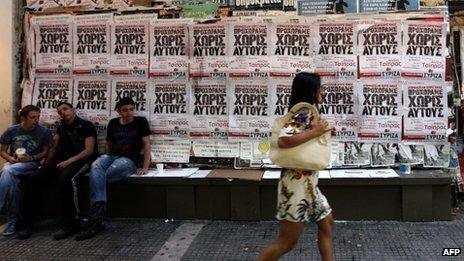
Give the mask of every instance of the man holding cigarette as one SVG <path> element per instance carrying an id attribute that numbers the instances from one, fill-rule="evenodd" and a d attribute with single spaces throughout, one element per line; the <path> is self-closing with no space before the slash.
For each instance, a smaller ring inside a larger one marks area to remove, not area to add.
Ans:
<path id="1" fill-rule="evenodd" d="M 21 193 L 18 187 L 21 178 L 31 175 L 38 169 L 39 163 L 45 156 L 53 141 L 51 131 L 44 127 L 39 125 L 40 111 L 38 107 L 31 105 L 27 105 L 19 111 L 20 120 L 20 124 L 8 128 L 0 138 L 1 149 L 0 150 L 0 156 L 7 161 L 2 170 L 0 176 L 0 210 L 6 205 L 8 198 L 9 204 L 7 215 L 7 226 L 3 233 L 4 237 L 14 234 L 17 229 L 17 223 L 19 215 L 19 205 Z"/>
<path id="2" fill-rule="evenodd" d="M 103 155 L 93 162 L 89 176 L 90 186 L 90 198 L 91 204 L 88 223 L 84 230 L 77 235 L 76 240 L 84 240 L 92 237 L 104 230 L 103 220 L 106 209 L 106 204 L 107 200 L 106 189 L 107 183 L 123 180 L 134 174 L 145 175 L 148 171 L 151 161 L 150 129 L 146 118 L 134 116 L 135 103 L 130 97 L 123 97 L 116 104 L 116 110 L 119 114 L 119 118 L 114 118 L 108 123 L 107 132 L 107 154 Z M 143 167 L 137 171 L 136 164 L 143 159 Z"/>
<path id="3" fill-rule="evenodd" d="M 88 172 L 91 163 L 96 157 L 97 152 L 96 143 L 96 132 L 95 127 L 92 123 L 77 116 L 72 104 L 65 102 L 59 102 L 56 108 L 61 121 L 54 135 L 54 146 L 50 149 L 46 159 L 46 164 L 28 178 L 26 185 L 26 194 L 23 206 L 23 219 L 21 223 L 21 228 L 18 233 L 18 239 L 26 239 L 31 236 L 33 227 L 33 220 L 38 211 L 39 201 L 41 193 L 54 180 L 58 181 L 58 191 L 60 196 L 62 216 L 63 221 L 61 229 L 52 236 L 56 240 L 64 239 L 78 232 L 80 228 L 80 223 L 78 218 L 79 212 L 77 197 L 77 178 Z"/>

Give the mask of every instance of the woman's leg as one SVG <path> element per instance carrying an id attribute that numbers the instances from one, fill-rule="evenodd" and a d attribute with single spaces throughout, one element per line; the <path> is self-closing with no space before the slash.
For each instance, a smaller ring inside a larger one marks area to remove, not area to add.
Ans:
<path id="1" fill-rule="evenodd" d="M 328 216 L 321 220 L 317 222 L 318 228 L 318 246 L 321 257 L 323 261 L 326 261 L 333 260 L 334 249 L 333 248 L 333 237 L 334 221 L 332 213 L 331 212 Z"/>
<path id="2" fill-rule="evenodd" d="M 277 238 L 274 242 L 261 252 L 261 253 L 258 257 L 258 261 L 277 260 L 283 255 L 288 252 L 292 250 L 298 241 L 302 232 L 304 228 L 304 222 L 300 222 L 280 221 L 279 224 L 279 234 Z"/>

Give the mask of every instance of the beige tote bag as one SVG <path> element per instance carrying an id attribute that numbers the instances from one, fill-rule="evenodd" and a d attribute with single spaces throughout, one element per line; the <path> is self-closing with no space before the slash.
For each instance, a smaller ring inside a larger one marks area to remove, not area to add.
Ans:
<path id="1" fill-rule="evenodd" d="M 331 133 L 329 131 L 318 137 L 312 139 L 295 147 L 289 148 L 279 148 L 278 143 L 279 133 L 286 123 L 291 121 L 292 117 L 301 110 L 306 108 L 309 110 L 309 114 L 316 120 L 320 117 L 316 107 L 308 103 L 302 102 L 293 106 L 287 114 L 275 120 L 272 129 L 270 155 L 270 159 L 274 164 L 284 168 L 310 170 L 321 170 L 326 168 L 330 164 L 331 152 Z"/>

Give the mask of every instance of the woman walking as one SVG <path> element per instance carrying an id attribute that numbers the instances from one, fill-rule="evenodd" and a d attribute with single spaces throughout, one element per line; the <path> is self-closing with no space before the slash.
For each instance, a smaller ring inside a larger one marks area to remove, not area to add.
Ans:
<path id="1" fill-rule="evenodd" d="M 276 260 L 294 248 L 303 231 L 305 222 L 316 222 L 318 227 L 318 234 L 317 243 L 322 260 L 333 260 L 333 238 L 332 233 L 334 225 L 332 210 L 327 200 L 317 187 L 318 175 L 316 171 L 306 170 L 283 169 L 278 186 L 277 212 L 276 217 L 279 221 L 279 233 L 277 239 L 258 256 L 258 261 Z M 279 148 L 292 148 L 319 136 L 332 129 L 324 119 L 315 120 L 311 122 L 311 118 L 306 111 L 300 111 L 293 117 L 291 121 L 285 124 L 279 135 L 278 144 Z M 300 102 L 306 102 L 316 106 L 322 99 L 320 77 L 316 74 L 303 72 L 296 75 L 293 81 L 289 108 Z"/>

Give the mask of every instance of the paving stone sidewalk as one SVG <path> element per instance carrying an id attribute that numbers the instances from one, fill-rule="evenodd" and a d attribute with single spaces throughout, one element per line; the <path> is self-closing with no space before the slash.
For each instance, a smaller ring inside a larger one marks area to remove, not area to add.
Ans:
<path id="1" fill-rule="evenodd" d="M 181 224 L 200 223 L 205 224 L 186 250 L 181 260 L 254 260 L 260 251 L 275 238 L 277 231 L 277 222 L 270 221 L 256 222 L 212 221 L 182 221 L 166 222 L 162 220 L 140 219 L 110 219 L 105 233 L 87 241 L 77 242 L 72 239 L 57 241 L 50 239 L 55 227 L 52 220 L 39 223 L 39 230 L 30 240 L 22 241 L 12 238 L 0 237 L 0 260 L 151 260 Z M 335 240 L 335 260 L 464 260 L 464 256 L 453 258 L 441 257 L 443 247 L 459 247 L 464 250 L 464 219 L 460 218 L 454 221 L 421 223 L 382 221 L 336 222 Z M 320 260 L 315 240 L 316 236 L 316 225 L 308 225 L 303 236 L 295 249 L 281 260 Z M 171 260 L 168 256 L 165 260 Z"/>

